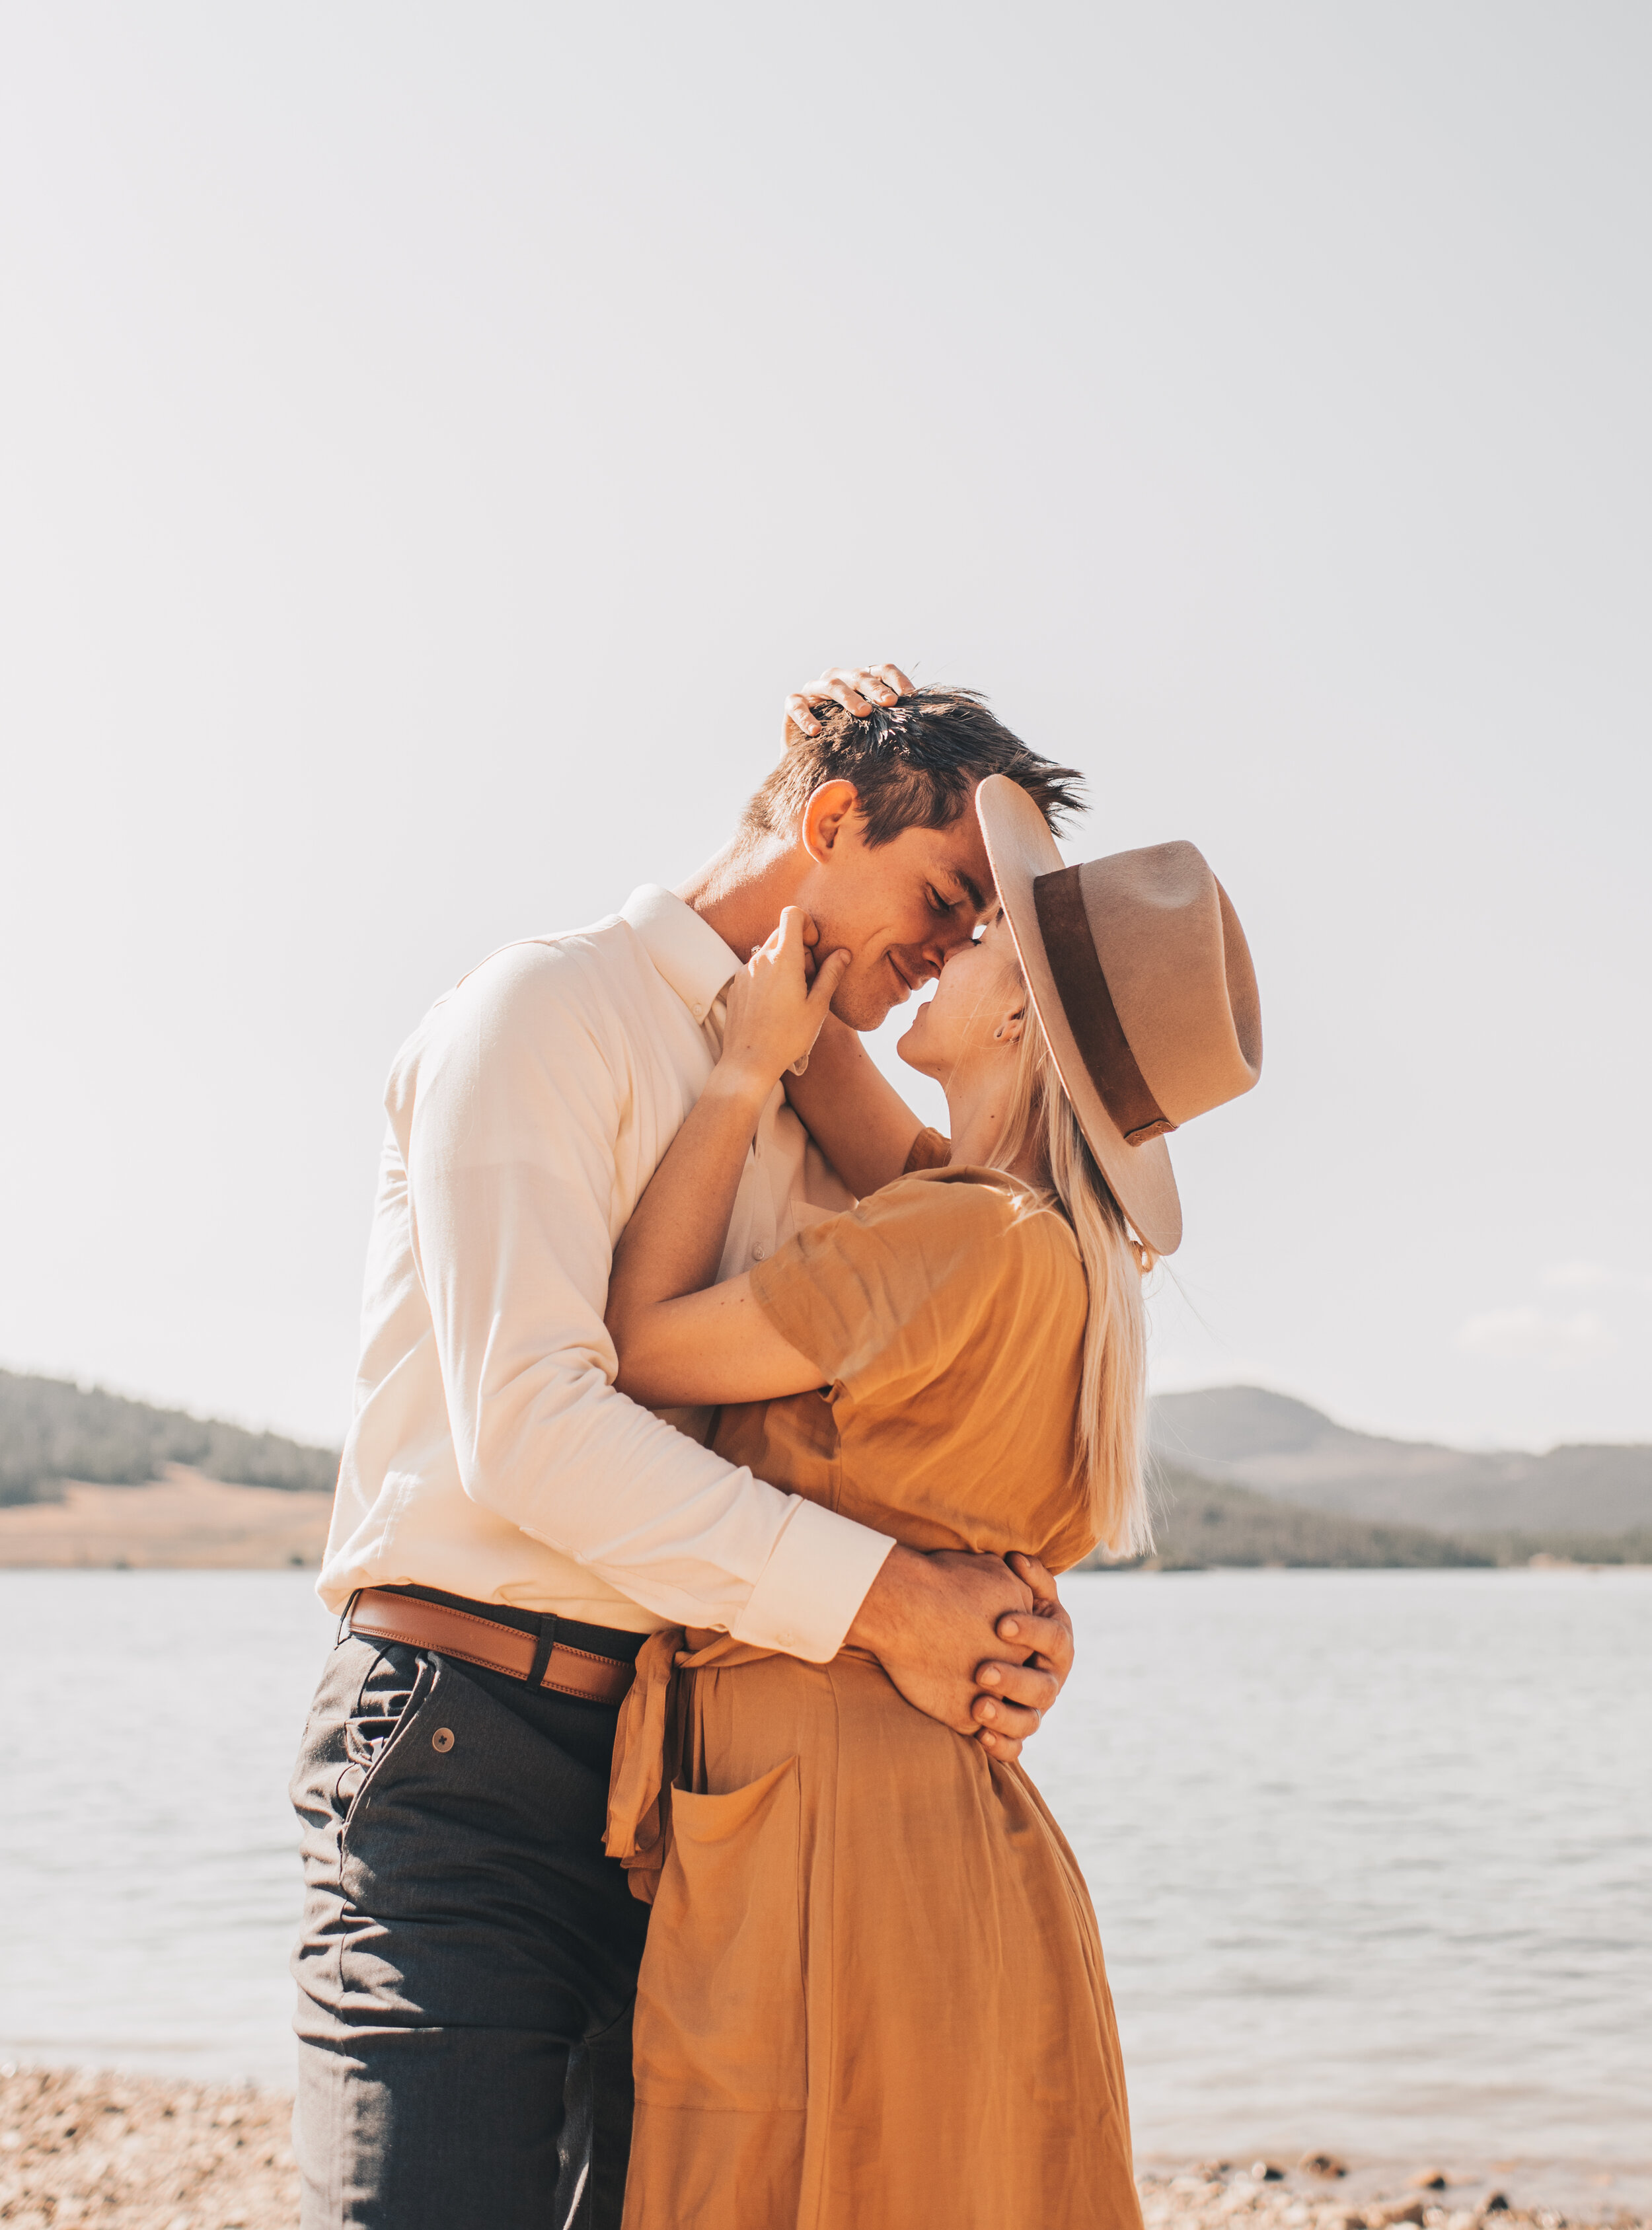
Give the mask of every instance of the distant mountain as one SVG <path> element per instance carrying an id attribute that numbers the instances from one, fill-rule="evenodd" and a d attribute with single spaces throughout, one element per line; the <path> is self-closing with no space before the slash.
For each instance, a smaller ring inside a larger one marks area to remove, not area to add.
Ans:
<path id="1" fill-rule="evenodd" d="M 294 1491 L 333 1489 L 339 1465 L 339 1453 L 297 1443 L 288 1439 L 151 1406 L 68 1382 L 0 1371 L 0 1505 L 55 1500 L 66 1479 L 94 1485 L 141 1485 L 161 1477 L 167 1463 L 188 1466 L 219 1482 Z"/>
<path id="2" fill-rule="evenodd" d="M 1156 1466 L 1152 1483 L 1155 1545 L 1150 1562 L 1156 1569 L 1176 1569 L 1230 1567 L 1393 1568 L 1488 1565 L 1502 1560 L 1489 1548 L 1416 1527 L 1375 1524 L 1273 1500 L 1249 1489 L 1160 1463 Z"/>
<path id="3" fill-rule="evenodd" d="M 1306 1403 L 1255 1387 L 1239 1386 L 1156 1396 L 1151 1405 L 1152 1447 L 1158 1460 L 1307 1509 L 1382 1524 L 1423 1527 L 1462 1535 L 1623 1536 L 1652 1530 L 1652 1446 L 1568 1445 L 1539 1455 L 1518 1452 L 1481 1453 L 1365 1434 L 1341 1426 Z"/>

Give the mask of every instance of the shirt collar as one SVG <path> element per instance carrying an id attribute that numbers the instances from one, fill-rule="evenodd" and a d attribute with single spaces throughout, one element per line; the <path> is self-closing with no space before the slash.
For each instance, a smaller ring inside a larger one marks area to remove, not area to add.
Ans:
<path id="1" fill-rule="evenodd" d="M 621 910 L 622 917 L 631 925 L 659 973 L 689 1008 L 696 1022 L 703 1023 L 741 963 L 716 931 L 684 902 L 658 885 L 643 885 L 633 893 Z"/>

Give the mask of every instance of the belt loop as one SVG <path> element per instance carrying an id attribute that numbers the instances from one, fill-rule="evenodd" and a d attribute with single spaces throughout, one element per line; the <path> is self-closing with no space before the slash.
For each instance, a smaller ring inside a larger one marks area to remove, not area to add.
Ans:
<path id="1" fill-rule="evenodd" d="M 541 1685 L 555 1646 L 558 1621 L 557 1614 L 545 1614 L 541 1615 L 539 1634 L 527 1679 L 529 1686 L 537 1689 Z"/>
<path id="2" fill-rule="evenodd" d="M 340 1614 L 332 1647 L 335 1651 L 349 1635 L 351 1620 L 357 1603 L 365 1589 L 358 1589 L 352 1592 Z"/>

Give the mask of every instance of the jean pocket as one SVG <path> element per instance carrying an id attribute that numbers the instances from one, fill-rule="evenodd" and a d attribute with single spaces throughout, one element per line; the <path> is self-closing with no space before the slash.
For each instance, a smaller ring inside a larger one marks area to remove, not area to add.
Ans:
<path id="1" fill-rule="evenodd" d="M 748 1786 L 726 1795 L 671 1791 L 671 1841 L 653 1909 L 639 1983 L 634 2032 L 636 2095 L 660 2105 L 708 2111 L 793 2111 L 805 2105 L 807 2091 L 799 1763 L 793 1756 Z"/>
<path id="2" fill-rule="evenodd" d="M 351 1827 L 388 1757 L 415 1721 L 433 1683 L 434 1669 L 429 1659 L 400 1644 L 381 1648 L 361 1685 L 345 1731 L 345 1763 L 339 1775 L 334 1795 L 335 1808 L 341 1817 L 341 1836 L 346 1843 Z"/>

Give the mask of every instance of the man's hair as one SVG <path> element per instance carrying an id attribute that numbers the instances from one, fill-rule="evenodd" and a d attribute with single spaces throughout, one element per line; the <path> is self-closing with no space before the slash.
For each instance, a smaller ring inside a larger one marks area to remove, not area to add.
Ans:
<path id="1" fill-rule="evenodd" d="M 907 828 L 945 828 L 967 808 L 981 779 L 1001 773 L 1018 783 L 1038 805 L 1049 826 L 1059 835 L 1065 816 L 1082 809 L 1085 778 L 1078 770 L 1055 764 L 1036 753 L 991 715 L 980 692 L 963 688 L 925 687 L 857 719 L 836 705 L 821 719 L 818 734 L 793 738 L 782 761 L 748 801 L 739 827 L 745 835 L 785 834 L 815 790 L 838 778 L 854 783 L 869 846 L 887 844 Z"/>

